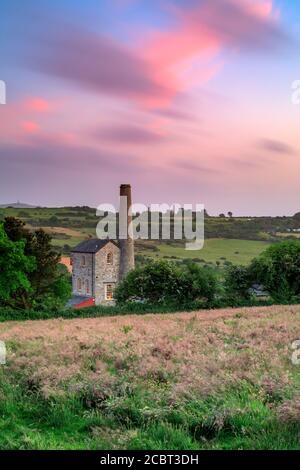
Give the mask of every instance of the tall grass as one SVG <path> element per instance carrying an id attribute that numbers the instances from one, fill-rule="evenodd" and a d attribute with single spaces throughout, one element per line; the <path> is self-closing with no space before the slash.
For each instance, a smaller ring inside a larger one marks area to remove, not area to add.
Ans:
<path id="1" fill-rule="evenodd" d="M 258 399 L 258 390 L 246 384 L 236 389 L 231 389 L 206 399 L 172 404 L 152 399 L 144 388 L 131 393 L 127 391 L 119 400 L 109 397 L 98 408 L 87 404 L 82 397 L 76 396 L 45 400 L 38 393 L 10 381 L 2 370 L 0 374 L 0 394 L 6 397 L 0 401 L 0 449 L 137 449 L 171 450 L 222 449 L 300 449 L 299 437 L 300 429 L 300 422 L 282 423 L 268 402 L 263 402 Z"/>
<path id="2" fill-rule="evenodd" d="M 219 449 L 300 449 L 300 368 L 291 361 L 291 343 L 300 336 L 300 306 L 225 310 L 220 313 L 191 313 L 142 317 L 138 315 L 88 319 L 84 321 L 10 322 L 0 324 L 0 338 L 5 341 L 7 349 L 7 364 L 0 367 L 0 449 Z"/>

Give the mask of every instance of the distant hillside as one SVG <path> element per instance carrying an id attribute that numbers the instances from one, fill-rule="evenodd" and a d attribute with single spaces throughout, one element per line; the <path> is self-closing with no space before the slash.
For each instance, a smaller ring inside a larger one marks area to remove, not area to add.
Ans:
<path id="1" fill-rule="evenodd" d="M 36 208 L 37 206 L 32 205 L 20 202 L 19 200 L 18 202 L 9 204 L 0 204 L 0 208 Z"/>

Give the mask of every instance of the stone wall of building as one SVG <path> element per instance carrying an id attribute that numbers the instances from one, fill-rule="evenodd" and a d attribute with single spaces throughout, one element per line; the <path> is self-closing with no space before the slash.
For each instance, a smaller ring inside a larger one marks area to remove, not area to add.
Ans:
<path id="1" fill-rule="evenodd" d="M 113 305 L 115 301 L 111 300 L 106 300 L 105 294 L 106 290 L 106 284 L 112 284 L 114 288 L 119 282 L 120 268 L 120 250 L 115 244 L 110 242 L 97 252 L 95 256 L 95 270 L 94 283 L 95 301 L 96 305 L 104 304 L 107 305 Z M 112 256 L 112 262 L 110 265 L 107 261 L 109 252 Z"/>
<path id="2" fill-rule="evenodd" d="M 82 296 L 93 297 L 93 259 L 94 255 L 90 253 L 72 253 L 72 270 L 73 274 L 72 277 L 72 282 L 73 294 Z"/>

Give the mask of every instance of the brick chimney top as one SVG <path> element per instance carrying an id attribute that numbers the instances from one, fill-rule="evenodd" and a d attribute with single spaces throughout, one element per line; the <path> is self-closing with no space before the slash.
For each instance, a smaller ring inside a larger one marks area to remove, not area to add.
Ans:
<path id="1" fill-rule="evenodd" d="M 128 190 L 131 190 L 131 185 L 129 184 L 121 184 L 120 187 L 120 195 L 126 195 Z"/>

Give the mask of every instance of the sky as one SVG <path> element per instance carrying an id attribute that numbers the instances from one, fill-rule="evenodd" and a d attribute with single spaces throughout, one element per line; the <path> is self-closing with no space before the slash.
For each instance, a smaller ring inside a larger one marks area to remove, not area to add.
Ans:
<path id="1" fill-rule="evenodd" d="M 119 184 L 132 183 L 134 201 L 148 205 L 152 203 L 204 204 L 209 214 L 231 211 L 236 215 L 289 215 L 300 211 L 300 106 L 292 104 L 292 83 L 300 78 L 300 2 L 295 0 L 27 0 L 0 0 L 0 79 L 6 83 L 7 103 L 0 106 L 0 203 L 24 202 L 42 206 L 87 205 L 95 207 L 102 203 L 117 204 Z"/>

